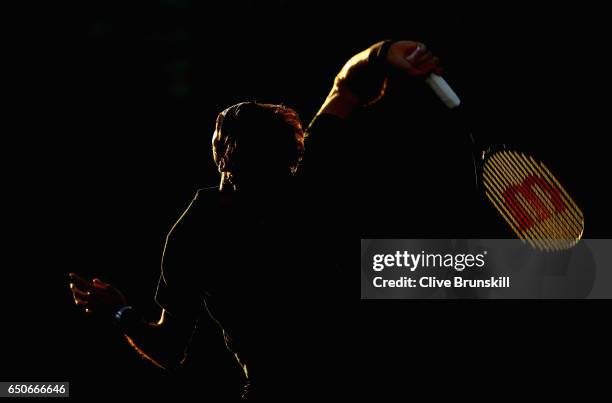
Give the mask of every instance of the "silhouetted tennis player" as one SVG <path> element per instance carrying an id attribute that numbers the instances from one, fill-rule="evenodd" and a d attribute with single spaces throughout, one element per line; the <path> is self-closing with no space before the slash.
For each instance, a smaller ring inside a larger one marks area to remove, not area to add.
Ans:
<path id="1" fill-rule="evenodd" d="M 332 396 L 342 374 L 352 365 L 342 360 L 344 347 L 342 300 L 348 299 L 338 288 L 342 258 L 330 241 L 353 242 L 346 239 L 332 239 L 341 232 L 347 220 L 343 210 L 344 185 L 336 176 L 343 163 L 343 123 L 355 109 L 373 103 L 384 94 L 387 75 L 391 69 L 412 76 L 424 76 L 439 69 L 438 60 L 421 43 L 384 41 L 374 45 L 351 58 L 337 75 L 332 89 L 310 126 L 305 148 L 302 125 L 295 111 L 280 105 L 245 102 L 229 107 L 218 115 L 212 141 L 213 156 L 220 174 L 219 187 L 199 190 L 168 234 L 163 253 L 161 274 L 156 295 L 162 313 L 156 322 L 148 322 L 118 289 L 98 279 L 88 281 L 71 272 L 70 285 L 76 305 L 88 312 L 114 317 L 131 345 L 154 365 L 170 370 L 196 372 L 200 369 L 210 375 L 200 380 L 201 391 L 232 396 L 232 389 L 247 384 L 246 396 L 300 397 L 326 389 L 325 396 Z"/>

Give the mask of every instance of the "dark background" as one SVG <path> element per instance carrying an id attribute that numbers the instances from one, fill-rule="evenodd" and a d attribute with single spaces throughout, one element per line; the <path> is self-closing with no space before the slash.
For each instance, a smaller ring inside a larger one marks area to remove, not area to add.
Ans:
<path id="1" fill-rule="evenodd" d="M 7 380 L 70 380 L 74 397 L 111 393 L 118 388 L 135 393 L 164 377 L 133 354 L 107 325 L 83 317 L 72 306 L 65 273 L 73 271 L 114 283 L 150 316 L 158 313 L 152 303 L 164 235 L 197 188 L 218 183 L 208 144 L 217 112 L 244 99 L 281 103 L 296 109 L 308 123 L 329 91 L 334 75 L 350 56 L 384 37 L 424 41 L 443 61 L 446 77 L 464 100 L 475 133 L 494 142 L 505 142 L 535 153 L 555 172 L 586 213 L 586 237 L 609 237 L 607 140 L 606 30 L 601 11 L 584 4 L 549 7 L 509 3 L 484 6 L 376 2 L 371 4 L 270 1 L 237 1 L 225 3 L 166 1 L 89 1 L 84 4 L 31 6 L 9 38 L 16 55 L 6 59 L 20 74 L 6 77 L 19 89 L 12 105 L 17 106 L 5 148 L 6 178 L 5 306 L 4 349 L 0 375 Z M 409 376 L 425 381 L 430 370 L 453 374 L 488 369 L 489 377 L 503 383 L 508 376 L 499 366 L 521 368 L 523 383 L 547 373 L 561 379 L 576 368 L 568 363 L 577 359 L 585 366 L 602 346 L 603 305 L 572 302 L 457 302 L 363 301 L 347 314 L 347 326 L 355 326 L 355 363 L 370 382 L 344 386 L 348 390 L 375 390 L 373 375 L 378 373 L 394 395 L 405 391 L 390 380 L 392 362 L 407 365 L 398 375 L 402 383 Z M 356 199 L 350 208 L 370 226 L 363 232 L 421 237 L 478 233 L 478 229 L 455 228 L 437 214 L 446 201 L 460 199 L 463 186 L 456 182 L 445 141 L 452 143 L 453 130 L 436 100 L 416 82 L 402 82 L 382 104 L 357 116 L 351 139 L 363 150 L 371 140 L 372 154 L 359 154 L 339 177 L 359 171 L 362 187 L 387 196 L 397 215 L 393 225 L 372 226 L 376 212 Z M 379 178 L 386 169 L 399 173 L 404 153 L 411 155 L 405 183 L 430 183 L 449 191 L 422 198 L 402 182 L 394 189 L 380 186 Z M 379 164 L 386 160 L 394 161 L 390 168 Z"/>

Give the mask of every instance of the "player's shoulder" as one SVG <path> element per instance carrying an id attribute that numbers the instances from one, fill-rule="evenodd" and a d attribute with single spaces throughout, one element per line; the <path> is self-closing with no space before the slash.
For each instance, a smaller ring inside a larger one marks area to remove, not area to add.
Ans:
<path id="1" fill-rule="evenodd" d="M 210 211 L 214 210 L 218 204 L 218 198 L 219 189 L 215 187 L 206 187 L 197 189 L 185 206 L 182 207 L 176 220 L 166 235 L 166 239 L 177 236 L 177 234 L 186 233 L 193 231 L 192 227 L 200 225 L 202 220 L 206 217 L 206 220 L 210 222 L 215 216 Z"/>
<path id="2" fill-rule="evenodd" d="M 188 211 L 189 209 L 191 213 L 195 213 L 197 211 L 207 211 L 211 209 L 216 209 L 220 204 L 221 193 L 218 187 L 203 187 L 196 190 L 189 204 Z"/>
<path id="3" fill-rule="evenodd" d="M 218 186 L 215 186 L 211 187 L 205 187 L 197 189 L 194 195 L 193 200 L 194 201 L 202 201 L 213 200 L 217 199 L 219 194 L 219 190 Z"/>
<path id="4" fill-rule="evenodd" d="M 183 208 L 169 233 L 175 232 L 178 227 L 183 227 L 188 223 L 204 213 L 206 214 L 205 210 L 214 209 L 218 202 L 218 195 L 219 191 L 217 187 L 204 187 L 196 190 L 186 207 Z"/>

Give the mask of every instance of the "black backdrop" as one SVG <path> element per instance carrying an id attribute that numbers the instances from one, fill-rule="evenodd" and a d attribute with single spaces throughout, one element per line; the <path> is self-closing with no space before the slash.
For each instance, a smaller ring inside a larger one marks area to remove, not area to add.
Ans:
<path id="1" fill-rule="evenodd" d="M 334 75 L 349 56 L 384 37 L 422 40 L 442 58 L 447 76 L 469 108 L 475 130 L 491 138 L 532 150 L 554 170 L 587 213 L 586 237 L 609 237 L 607 143 L 605 91 L 605 31 L 598 10 L 573 5 L 537 8 L 515 3 L 484 6 L 433 4 L 429 6 L 380 1 L 373 4 L 269 1 L 238 1 L 214 4 L 184 0 L 118 2 L 95 1 L 58 8 L 33 6 L 13 40 L 19 56 L 12 60 L 24 76 L 16 103 L 23 107 L 7 148 L 6 217 L 9 239 L 5 244 L 7 297 L 2 378 L 18 380 L 71 380 L 75 397 L 105 392 L 101 378 L 135 392 L 161 376 L 132 354 L 106 326 L 82 317 L 71 305 L 65 274 L 71 270 L 115 283 L 150 315 L 156 312 L 152 302 L 164 234 L 197 187 L 215 185 L 217 178 L 210 156 L 209 142 L 216 113 L 230 104 L 246 99 L 283 103 L 298 110 L 305 122 L 309 121 L 329 90 Z M 500 361 L 518 363 L 526 371 L 535 353 L 547 364 L 559 362 L 558 353 L 577 359 L 567 335 L 571 329 L 583 329 L 589 335 L 575 342 L 583 347 L 600 338 L 597 334 L 601 306 L 589 304 L 426 304 L 422 302 L 413 304 L 355 304 L 356 340 L 356 361 L 378 373 L 391 362 L 373 348 L 391 334 L 389 344 L 431 347 L 433 356 L 419 365 L 457 371 L 474 357 L 462 352 L 450 359 L 436 348 L 458 343 L 480 350 L 501 349 Z M 413 151 L 415 144 L 404 130 L 405 119 L 417 119 L 413 131 L 428 139 L 442 134 L 441 112 L 433 99 L 413 96 L 400 91 L 364 119 L 371 130 L 379 112 L 391 120 L 377 132 L 355 130 L 355 138 L 371 137 Z M 375 186 L 378 173 L 374 168 L 363 179 L 364 186 Z M 492 366 L 500 362 L 478 355 L 477 368 Z M 437 235 L 403 228 L 398 233 L 415 237 Z M 418 148 L 418 154 L 431 153 L 433 159 L 444 153 Z M 420 109 L 411 118 L 405 105 Z M 355 202 L 362 216 L 370 214 Z M 491 331 L 496 337 L 480 337 Z"/>

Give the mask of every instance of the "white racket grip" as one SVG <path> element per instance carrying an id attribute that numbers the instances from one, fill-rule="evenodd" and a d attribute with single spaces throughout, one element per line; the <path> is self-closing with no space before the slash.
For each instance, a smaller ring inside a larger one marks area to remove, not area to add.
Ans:
<path id="1" fill-rule="evenodd" d="M 461 101 L 457 95 L 444 79 L 440 76 L 436 74 L 432 73 L 425 80 L 426 82 L 432 89 L 440 99 L 448 108 L 452 109 L 460 105 Z"/>

